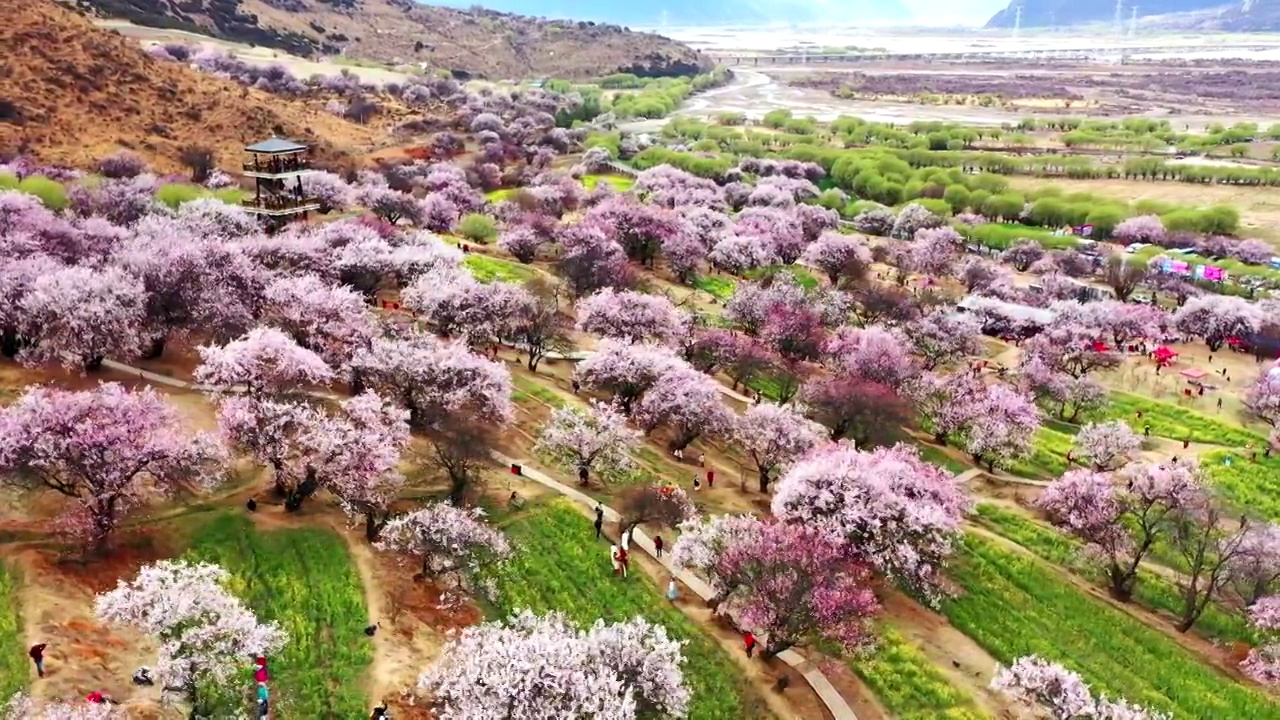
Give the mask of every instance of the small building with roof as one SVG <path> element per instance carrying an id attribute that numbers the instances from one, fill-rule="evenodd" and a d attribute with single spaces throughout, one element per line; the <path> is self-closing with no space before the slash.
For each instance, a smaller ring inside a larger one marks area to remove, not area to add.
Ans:
<path id="1" fill-rule="evenodd" d="M 306 197 L 301 178 L 312 171 L 309 146 L 286 138 L 271 137 L 244 148 L 246 156 L 242 165 L 243 175 L 254 180 L 254 195 L 242 202 L 247 211 L 261 217 L 269 230 L 275 230 L 292 221 L 305 219 L 309 212 L 321 210 L 322 204 L 318 199 Z"/>

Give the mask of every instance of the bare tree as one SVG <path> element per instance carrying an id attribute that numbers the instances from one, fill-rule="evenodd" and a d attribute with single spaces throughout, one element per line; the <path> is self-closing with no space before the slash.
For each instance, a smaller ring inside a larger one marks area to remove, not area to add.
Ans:
<path id="1" fill-rule="evenodd" d="M 1114 291 L 1117 299 L 1125 302 L 1146 278 L 1148 273 L 1146 266 L 1137 261 L 1132 261 L 1117 253 L 1108 258 L 1104 272 L 1104 282 Z"/>

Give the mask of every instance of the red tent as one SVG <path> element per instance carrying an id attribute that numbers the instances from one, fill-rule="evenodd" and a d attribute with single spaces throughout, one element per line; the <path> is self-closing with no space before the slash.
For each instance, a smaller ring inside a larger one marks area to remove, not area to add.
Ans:
<path id="1" fill-rule="evenodd" d="M 1178 355 L 1178 353 L 1165 346 L 1160 346 L 1153 353 L 1153 357 L 1158 365 L 1166 365 L 1171 363 Z"/>
<path id="2" fill-rule="evenodd" d="M 1101 341 L 1095 341 L 1091 344 L 1090 349 L 1095 352 L 1106 352 L 1110 350 L 1110 347 L 1105 343 Z"/>

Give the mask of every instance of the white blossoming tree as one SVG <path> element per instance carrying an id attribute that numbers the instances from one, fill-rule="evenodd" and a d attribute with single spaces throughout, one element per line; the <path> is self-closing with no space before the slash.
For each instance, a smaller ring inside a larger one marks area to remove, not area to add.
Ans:
<path id="1" fill-rule="evenodd" d="M 220 694 L 242 678 L 252 655 L 278 653 L 286 643 L 287 635 L 273 623 L 260 623 L 253 613 L 226 588 L 231 576 L 223 567 L 208 563 L 190 563 L 179 560 L 159 562 L 142 567 L 134 581 L 119 581 L 117 588 L 98 596 L 95 605 L 96 615 L 102 620 L 132 627 L 157 639 L 160 645 L 156 674 L 163 687 L 190 703 L 195 714 L 208 715 Z"/>
<path id="2" fill-rule="evenodd" d="M 500 717 L 509 720 L 543 720 L 547 718 L 589 718 L 627 720 L 650 717 L 685 718 L 691 694 L 683 681 L 681 643 L 669 637 L 665 628 L 639 617 L 611 625 L 599 620 L 588 630 L 578 630 L 557 612 L 540 617 L 526 610 L 507 620 L 468 627 L 447 643 L 439 660 L 420 676 L 418 687 L 432 696 L 435 717 L 441 720 Z"/>

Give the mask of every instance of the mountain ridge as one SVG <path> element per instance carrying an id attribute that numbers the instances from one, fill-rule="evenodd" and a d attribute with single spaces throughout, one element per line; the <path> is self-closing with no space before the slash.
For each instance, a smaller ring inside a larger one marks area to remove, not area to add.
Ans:
<path id="1" fill-rule="evenodd" d="M 451 7 L 467 7 L 477 5 L 497 11 L 552 18 L 570 18 L 638 27 L 679 26 L 758 26 L 783 23 L 791 24 L 867 22 L 911 22 L 913 15 L 900 0 L 871 0 L 859 3 L 843 0 L 749 0 L 734 2 L 727 0 L 706 0 L 696 3 L 659 2 L 639 3 L 610 0 L 588 3 L 577 0 L 479 0 L 441 0 L 441 4 Z"/>
<path id="2" fill-rule="evenodd" d="M 194 32 L 232 41 L 279 49 L 299 56 L 338 55 L 389 63 L 425 63 L 428 68 L 446 70 L 461 78 L 519 78 L 551 76 L 579 79 L 626 71 L 641 76 L 693 75 L 711 69 L 712 63 L 692 48 L 660 35 L 632 32 L 617 26 L 578 21 L 546 21 L 487 10 L 465 10 L 420 4 L 407 0 L 63 0 L 94 16 L 126 20 L 138 25 Z"/>

